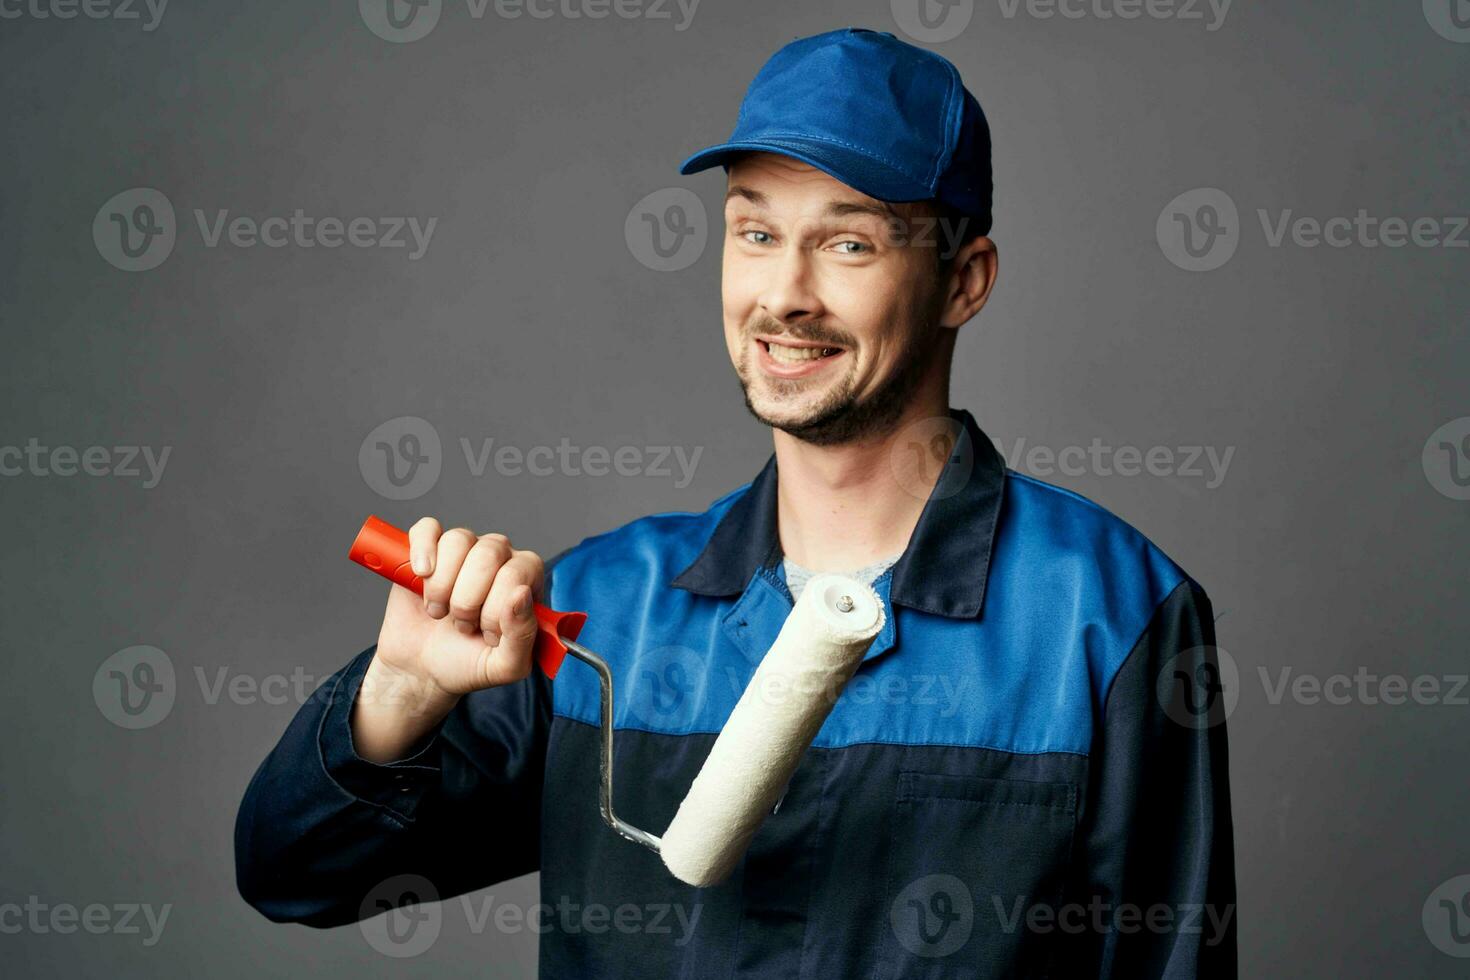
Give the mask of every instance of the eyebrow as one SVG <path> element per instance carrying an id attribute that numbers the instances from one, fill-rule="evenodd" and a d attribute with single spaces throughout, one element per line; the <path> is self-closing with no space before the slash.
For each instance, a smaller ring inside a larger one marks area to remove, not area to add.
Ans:
<path id="1" fill-rule="evenodd" d="M 890 205 L 882 202 L 875 204 L 851 201 L 834 200 L 827 203 L 824 213 L 830 217 L 844 217 L 854 215 L 872 215 L 884 220 L 900 217 Z M 759 191 L 742 185 L 733 185 L 728 188 L 725 200 L 727 204 L 733 199 L 744 199 L 759 208 L 769 208 L 770 204 L 769 199 Z"/>
<path id="2" fill-rule="evenodd" d="M 826 212 L 829 216 L 840 217 L 863 214 L 875 216 L 884 220 L 899 217 L 893 208 L 885 203 L 877 204 L 870 204 L 847 201 L 834 201 L 829 203 Z"/>
<path id="3" fill-rule="evenodd" d="M 761 192 L 741 185 L 733 185 L 728 188 L 725 200 L 727 204 L 733 199 L 740 198 L 746 199 L 752 204 L 758 207 L 769 207 L 769 201 Z"/>

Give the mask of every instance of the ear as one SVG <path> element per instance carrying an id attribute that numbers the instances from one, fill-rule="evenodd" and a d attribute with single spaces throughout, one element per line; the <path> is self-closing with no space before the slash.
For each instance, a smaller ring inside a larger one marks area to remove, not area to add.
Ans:
<path id="1" fill-rule="evenodd" d="M 987 236 L 978 236 L 967 241 L 960 248 L 952 262 L 940 319 L 940 327 L 958 328 L 971 319 L 987 302 L 998 273 L 998 253 L 994 242 Z"/>

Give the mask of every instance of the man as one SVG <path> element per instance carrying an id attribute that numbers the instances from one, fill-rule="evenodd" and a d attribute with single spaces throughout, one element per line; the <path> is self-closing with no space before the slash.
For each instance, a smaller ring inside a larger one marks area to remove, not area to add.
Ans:
<path id="1" fill-rule="evenodd" d="M 749 89 L 732 139 L 686 160 L 682 172 L 727 168 L 723 286 L 724 336 L 750 412 L 773 429 L 775 453 L 757 477 L 699 513 L 659 513 L 584 541 L 548 562 L 506 540 L 421 520 L 410 531 L 413 568 L 426 579 L 424 600 L 393 586 L 377 645 L 352 661 L 305 706 L 251 783 L 237 823 L 238 882 L 245 899 L 272 919 L 329 927 L 374 913 L 378 883 L 406 873 L 443 898 L 540 869 L 542 903 L 526 917 L 540 933 L 540 975 L 561 978 L 1234 977 L 1234 879 L 1225 731 L 1209 681 L 1215 677 L 1211 607 L 1201 588 L 1139 533 L 1084 498 L 1008 471 L 970 413 L 948 408 L 948 376 L 958 329 L 985 305 L 998 271 L 990 230 L 990 136 L 983 113 L 948 61 L 880 33 L 847 29 L 792 42 L 769 60 Z M 833 570 L 870 580 L 889 611 L 887 622 L 730 881 L 700 890 L 673 879 L 653 852 L 613 833 L 598 816 L 598 683 L 590 670 L 572 664 L 552 683 L 531 668 L 532 600 L 589 613 L 580 641 L 609 658 L 617 683 L 617 811 L 624 821 L 662 832 L 808 575 Z"/>

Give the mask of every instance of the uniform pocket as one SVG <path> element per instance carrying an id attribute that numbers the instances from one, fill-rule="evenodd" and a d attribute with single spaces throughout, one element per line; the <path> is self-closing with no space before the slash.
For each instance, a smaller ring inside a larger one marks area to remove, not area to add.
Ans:
<path id="1" fill-rule="evenodd" d="M 1045 977 L 1052 936 L 1027 916 L 1035 906 L 1057 911 L 1072 850 L 1078 796 L 1073 784 L 901 771 L 893 806 L 887 877 L 888 914 L 878 979 Z"/>

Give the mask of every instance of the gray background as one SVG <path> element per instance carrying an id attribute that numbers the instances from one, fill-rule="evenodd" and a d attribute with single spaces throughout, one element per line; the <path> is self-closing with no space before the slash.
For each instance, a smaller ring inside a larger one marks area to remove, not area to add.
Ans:
<path id="1" fill-rule="evenodd" d="M 509 535 L 546 555 L 649 512 L 696 509 L 753 476 L 770 452 L 770 433 L 747 417 L 722 342 L 719 314 L 719 173 L 678 177 L 685 153 L 726 136 L 748 78 L 787 39 L 850 24 L 899 32 L 889 3 L 702 2 L 684 31 L 674 18 L 505 18 L 448 0 L 433 32 L 409 44 L 375 37 L 354 4 L 173 3 L 151 32 L 138 20 L 0 19 L 4 160 L 0 192 L 0 314 L 5 338 L 2 445 L 173 447 L 162 479 L 26 473 L 3 477 L 0 902 L 172 904 L 161 942 L 146 948 L 139 934 L 0 934 L 8 975 L 535 975 L 535 935 L 472 929 L 457 901 L 445 904 L 440 940 L 414 960 L 382 957 L 355 926 L 323 932 L 265 922 L 234 892 L 231 829 L 243 786 L 297 707 L 202 691 L 198 676 L 326 676 L 374 640 L 384 593 L 343 559 L 358 520 L 371 511 L 404 523 L 422 513 Z M 1436 34 L 1419 3 L 1238 2 L 1215 31 L 1203 20 L 1040 17 L 987 0 L 959 36 L 932 46 L 958 65 L 994 128 L 1000 285 L 958 345 L 952 399 L 1004 445 L 1234 448 L 1223 483 L 1187 475 L 1037 474 L 1091 497 L 1140 528 L 1208 588 L 1242 681 L 1230 724 L 1242 977 L 1461 976 L 1467 964 L 1434 948 L 1420 911 L 1439 884 L 1470 871 L 1465 705 L 1271 703 L 1258 674 L 1463 674 L 1469 504 L 1437 490 L 1420 457 L 1437 427 L 1470 414 L 1464 248 L 1270 247 L 1257 215 L 1464 216 L 1470 46 Z M 296 207 L 315 217 L 437 216 L 428 253 L 411 262 L 402 248 L 206 247 L 192 212 L 288 216 Z M 695 477 L 471 474 L 457 441 L 703 449 Z M 178 243 L 157 269 L 129 274 L 106 262 L 90 231 L 103 202 L 136 186 L 160 189 L 177 209 Z M 716 219 L 712 243 L 682 272 L 647 269 L 624 238 L 625 218 L 647 193 L 692 188 Z M 405 415 L 428 419 L 444 441 L 441 478 L 417 500 L 385 500 L 358 468 L 359 446 L 373 427 Z M 1166 258 L 1154 225 L 1171 198 L 1202 186 L 1223 189 L 1239 208 L 1238 251 L 1214 272 L 1185 272 Z M 165 650 L 177 676 L 173 710 L 151 727 L 131 731 L 111 723 L 91 688 L 104 659 L 134 644 Z M 525 905 L 537 899 L 534 875 L 475 896 Z"/>

